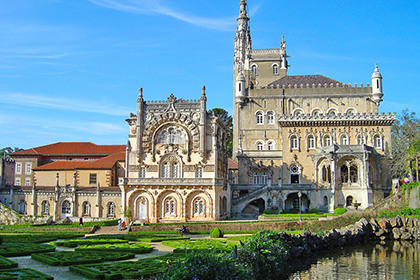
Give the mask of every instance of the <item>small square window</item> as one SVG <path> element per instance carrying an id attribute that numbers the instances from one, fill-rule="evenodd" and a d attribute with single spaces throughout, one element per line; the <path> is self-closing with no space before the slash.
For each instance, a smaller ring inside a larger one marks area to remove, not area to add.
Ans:
<path id="1" fill-rule="evenodd" d="M 95 173 L 90 173 L 89 176 L 89 184 L 96 184 L 97 182 L 97 174 Z"/>

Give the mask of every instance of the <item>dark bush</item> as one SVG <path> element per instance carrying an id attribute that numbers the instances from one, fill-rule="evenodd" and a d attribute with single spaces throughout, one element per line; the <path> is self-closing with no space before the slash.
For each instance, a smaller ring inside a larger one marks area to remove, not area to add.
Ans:
<path id="1" fill-rule="evenodd" d="M 319 210 L 316 208 L 311 208 L 309 211 L 309 213 L 319 213 Z"/>

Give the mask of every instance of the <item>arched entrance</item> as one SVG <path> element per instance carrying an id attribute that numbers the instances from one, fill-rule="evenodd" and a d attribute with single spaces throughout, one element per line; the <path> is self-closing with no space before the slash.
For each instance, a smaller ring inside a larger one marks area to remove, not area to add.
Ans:
<path id="1" fill-rule="evenodd" d="M 350 194 L 350 196 L 347 196 L 346 201 L 346 207 L 352 206 L 353 204 L 353 198 Z"/>
<path id="2" fill-rule="evenodd" d="M 256 199 L 247 204 L 247 206 L 242 210 L 242 214 L 251 215 L 249 214 L 257 215 L 262 214 L 265 209 L 265 201 L 263 198 L 259 198 L 257 199 Z"/>
<path id="3" fill-rule="evenodd" d="M 294 212 L 298 213 L 300 208 L 302 212 L 306 212 L 309 210 L 310 202 L 307 195 L 303 193 L 301 195 L 300 201 L 299 198 L 298 192 L 296 192 L 288 195 L 286 200 L 285 203 L 285 210 L 288 211 Z"/>
<path id="4" fill-rule="evenodd" d="M 137 202 L 137 210 L 138 216 L 137 214 L 137 219 L 144 221 L 146 221 L 148 218 L 148 202 L 146 198 L 144 197 L 140 197 Z"/>
<path id="5" fill-rule="evenodd" d="M 65 200 L 64 200 L 62 204 L 62 210 L 61 214 L 62 213 L 61 217 L 64 218 L 71 216 L 71 205 L 69 201 Z"/>

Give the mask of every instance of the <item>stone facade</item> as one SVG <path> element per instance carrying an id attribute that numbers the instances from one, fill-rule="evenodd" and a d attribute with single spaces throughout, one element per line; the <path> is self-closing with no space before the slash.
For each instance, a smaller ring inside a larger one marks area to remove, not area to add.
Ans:
<path id="1" fill-rule="evenodd" d="M 211 221 L 225 218 L 230 215 L 230 192 L 227 186 L 227 154 L 224 143 L 227 133 L 224 123 L 218 118 L 207 113 L 206 106 L 207 97 L 203 86 L 200 100 L 190 100 L 178 99 L 172 94 L 164 101 L 144 101 L 141 88 L 137 102 L 137 115 L 131 114 L 127 121 L 129 125 L 129 139 L 127 144 L 126 169 L 126 178 L 119 181 L 122 194 L 122 205 L 131 209 L 132 215 L 135 220 L 147 222 L 194 221 Z"/>
<path id="2" fill-rule="evenodd" d="M 343 207 L 361 204 L 363 209 L 390 193 L 390 183 L 381 160 L 391 149 L 391 126 L 395 119 L 395 115 L 378 113 L 378 108 L 383 97 L 382 84 L 382 77 L 376 65 L 371 79 L 372 85 L 356 85 L 345 84 L 321 75 L 288 75 L 288 62 L 289 56 L 286 51 L 286 40 L 282 38 L 279 49 L 252 49 L 252 45 L 246 1 L 241 1 L 235 40 L 234 65 L 234 118 L 233 147 L 234 159 L 239 163 L 238 183 L 233 185 L 233 215 L 257 214 L 267 208 L 275 212 L 300 208 L 305 211 L 314 208 L 326 211 L 332 211 L 337 207 Z"/>

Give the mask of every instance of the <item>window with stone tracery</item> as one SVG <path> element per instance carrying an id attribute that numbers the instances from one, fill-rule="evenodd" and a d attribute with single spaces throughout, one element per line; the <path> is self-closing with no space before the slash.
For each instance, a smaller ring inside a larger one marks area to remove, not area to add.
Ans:
<path id="1" fill-rule="evenodd" d="M 203 199 L 201 198 L 199 198 L 195 200 L 193 204 L 194 210 L 194 215 L 204 215 L 205 213 L 205 203 Z"/>
<path id="2" fill-rule="evenodd" d="M 382 148 L 382 137 L 381 139 L 380 135 L 376 134 L 375 136 L 374 134 L 373 141 L 374 143 L 373 144 L 375 148 Z"/>
<path id="3" fill-rule="evenodd" d="M 310 134 L 307 138 L 307 148 L 310 149 L 315 149 L 315 136 L 311 135 Z"/>
<path id="4" fill-rule="evenodd" d="M 161 130 L 158 134 L 157 139 L 157 144 L 185 144 L 186 139 L 185 134 L 181 128 L 174 126 L 172 126 Z"/>
<path id="5" fill-rule="evenodd" d="M 48 215 L 49 213 L 49 202 L 45 200 L 43 202 L 42 200 L 41 207 L 41 213 L 44 214 Z"/>
<path id="6" fill-rule="evenodd" d="M 177 214 L 176 213 L 176 200 L 172 197 L 168 197 L 165 201 L 164 205 L 165 207 L 165 216 L 169 216 Z"/>

